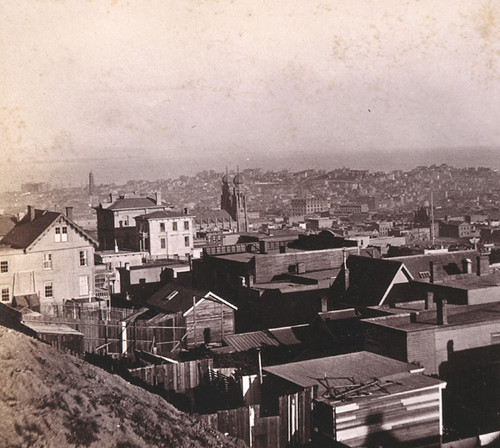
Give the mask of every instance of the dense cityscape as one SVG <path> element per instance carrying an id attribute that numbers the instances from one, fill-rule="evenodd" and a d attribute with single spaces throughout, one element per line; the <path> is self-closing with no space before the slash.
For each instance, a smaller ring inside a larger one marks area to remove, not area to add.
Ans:
<path id="1" fill-rule="evenodd" d="M 129 181 L 123 185 L 101 185 L 90 171 L 86 187 L 56 189 L 44 182 L 23 184 L 20 191 L 4 192 L 0 198 L 1 325 L 50 344 L 65 355 L 41 352 L 45 363 L 63 369 L 76 358 L 57 358 L 71 354 L 94 365 L 96 381 L 113 384 L 106 370 L 161 397 L 190 416 L 200 435 L 212 428 L 230 437 L 204 435 L 198 446 L 354 446 L 482 446 L 497 439 L 500 429 L 499 386 L 500 300 L 500 186 L 498 170 L 431 165 L 406 171 L 374 172 L 344 168 L 332 170 L 268 171 L 261 169 L 229 169 L 154 181 Z M 189 432 L 171 434 L 168 424 L 146 433 L 137 429 L 137 415 L 117 410 L 133 403 L 104 410 L 112 423 L 86 413 L 65 436 L 65 443 L 90 446 L 112 439 L 113 414 L 130 419 L 141 446 L 170 446 L 172 440 L 188 444 Z M 15 436 L 6 434 L 4 440 L 41 441 L 28 425 Z M 120 404 L 131 397 L 118 397 L 112 399 Z M 74 394 L 86 396 L 81 387 Z"/>
<path id="2" fill-rule="evenodd" d="M 468 448 L 500 445 L 500 49 L 500 3 L 487 0 L 408 0 L 358 1 L 152 0 L 48 1 L 0 1 L 0 320 L 0 447 L 136 448 L 163 447 L 222 448 Z"/>

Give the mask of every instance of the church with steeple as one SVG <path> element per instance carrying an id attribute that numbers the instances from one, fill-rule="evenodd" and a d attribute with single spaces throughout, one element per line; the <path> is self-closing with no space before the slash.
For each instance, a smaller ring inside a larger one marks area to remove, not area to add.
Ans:
<path id="1" fill-rule="evenodd" d="M 233 186 L 231 188 L 228 171 L 226 167 L 226 173 L 222 179 L 221 209 L 227 211 L 231 218 L 238 224 L 236 229 L 238 233 L 248 232 L 248 221 L 246 200 L 246 196 L 242 190 L 243 180 L 243 176 L 238 171 L 232 182 Z"/>

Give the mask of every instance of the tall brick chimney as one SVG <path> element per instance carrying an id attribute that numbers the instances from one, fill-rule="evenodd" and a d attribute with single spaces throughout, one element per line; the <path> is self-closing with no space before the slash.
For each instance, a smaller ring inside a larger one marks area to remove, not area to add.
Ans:
<path id="1" fill-rule="evenodd" d="M 157 191 L 155 194 L 155 199 L 156 205 L 160 206 L 162 202 L 161 193 L 162 192 Z"/>
<path id="2" fill-rule="evenodd" d="M 440 325 L 447 325 L 448 323 L 447 308 L 447 300 L 445 299 L 441 299 L 437 301 L 437 324 Z"/>

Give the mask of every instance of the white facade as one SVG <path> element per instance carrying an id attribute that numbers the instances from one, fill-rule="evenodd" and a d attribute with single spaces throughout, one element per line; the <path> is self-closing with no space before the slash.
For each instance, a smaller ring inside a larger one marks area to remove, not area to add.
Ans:
<path id="1" fill-rule="evenodd" d="M 172 259 L 187 260 L 193 256 L 194 246 L 194 241 L 193 228 L 194 222 L 192 216 L 180 214 L 176 215 L 171 212 L 158 212 L 136 218 L 139 236 L 139 246 L 141 251 L 147 252 L 152 259 Z"/>

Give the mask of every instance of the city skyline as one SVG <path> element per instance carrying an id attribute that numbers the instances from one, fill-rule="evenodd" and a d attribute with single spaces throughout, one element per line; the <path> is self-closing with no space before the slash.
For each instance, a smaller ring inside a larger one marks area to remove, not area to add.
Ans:
<path id="1" fill-rule="evenodd" d="M 0 73 L 2 98 L 1 139 L 3 188 L 19 179 L 58 178 L 59 171 L 73 178 L 78 169 L 99 171 L 86 161 L 106 158 L 101 164 L 118 182 L 130 175 L 163 170 L 166 176 L 229 164 L 294 168 L 307 159 L 307 166 L 370 168 L 406 168 L 424 163 L 441 163 L 445 156 L 457 164 L 500 165 L 495 153 L 500 143 L 494 120 L 500 111 L 499 95 L 500 11 L 490 2 L 413 1 L 403 5 L 395 1 L 349 3 L 343 0 L 321 3 L 192 2 L 188 0 L 166 6 L 163 2 L 31 2 L 23 4 L 4 3 L 1 7 L 4 63 Z M 481 147 L 480 155 L 470 154 Z"/>

